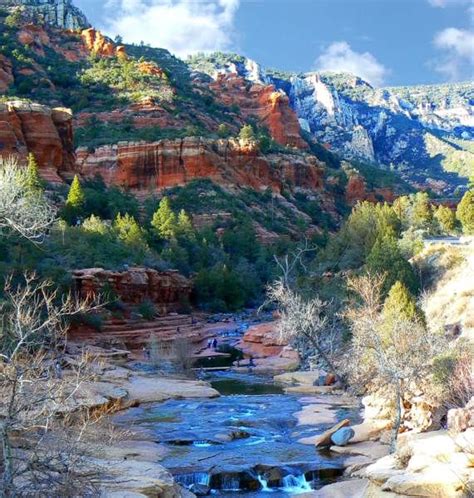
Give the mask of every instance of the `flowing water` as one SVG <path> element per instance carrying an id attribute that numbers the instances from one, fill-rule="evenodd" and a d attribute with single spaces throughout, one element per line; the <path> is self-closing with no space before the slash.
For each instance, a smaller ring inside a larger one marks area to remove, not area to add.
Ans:
<path id="1" fill-rule="evenodd" d="M 209 380 L 223 396 L 209 400 L 175 400 L 131 409 L 116 418 L 118 423 L 138 425 L 154 432 L 157 441 L 165 445 L 170 452 L 161 463 L 170 470 L 180 484 L 198 494 L 210 493 L 219 496 L 242 495 L 248 497 L 259 497 L 271 495 L 276 498 L 297 495 L 320 487 L 337 479 L 342 473 L 341 460 L 324 452 L 317 452 L 313 446 L 298 444 L 298 439 L 324 431 L 328 426 L 312 427 L 297 426 L 293 414 L 302 409 L 297 396 L 286 394 L 270 379 L 249 374 L 215 373 Z M 338 418 L 349 416 L 358 417 L 355 412 L 337 412 Z"/>

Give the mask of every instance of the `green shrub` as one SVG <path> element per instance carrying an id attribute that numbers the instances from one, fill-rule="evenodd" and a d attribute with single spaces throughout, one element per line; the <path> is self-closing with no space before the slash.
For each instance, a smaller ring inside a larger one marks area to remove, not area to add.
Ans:
<path id="1" fill-rule="evenodd" d="M 157 312 L 156 308 L 153 302 L 148 299 L 147 299 L 143 301 L 142 301 L 138 307 L 137 310 L 143 317 L 144 319 L 148 320 L 152 320 L 156 317 Z"/>

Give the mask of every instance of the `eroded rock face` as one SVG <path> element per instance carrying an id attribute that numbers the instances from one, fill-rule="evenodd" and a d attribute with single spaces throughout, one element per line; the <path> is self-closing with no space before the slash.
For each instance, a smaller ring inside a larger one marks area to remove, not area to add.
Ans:
<path id="1" fill-rule="evenodd" d="M 41 17 L 47 23 L 60 28 L 74 30 L 90 26 L 87 19 L 83 13 L 76 7 L 72 4 L 71 0 L 2 0 L 0 3 L 2 7 L 15 7 L 22 6 L 26 8 L 25 15 L 32 18 Z"/>
<path id="2" fill-rule="evenodd" d="M 301 149 L 308 149 L 308 144 L 301 138 L 299 121 L 295 112 L 291 109 L 288 96 L 283 92 L 277 91 L 273 85 L 263 85 L 257 84 L 249 85 L 245 79 L 234 74 L 221 75 L 210 86 L 215 92 L 218 99 L 228 106 L 237 105 L 240 109 L 244 117 L 256 117 L 263 125 L 267 126 L 273 139 L 281 145 L 295 147 Z"/>
<path id="3" fill-rule="evenodd" d="M 119 272 L 110 271 L 99 268 L 76 270 L 73 275 L 80 295 L 85 298 L 99 295 L 107 287 L 113 290 L 124 303 L 131 304 L 139 304 L 146 300 L 153 302 L 161 311 L 173 311 L 189 298 L 191 291 L 191 282 L 176 271 L 159 272 L 148 268 L 131 268 L 125 271 Z"/>
<path id="4" fill-rule="evenodd" d="M 82 31 L 81 36 L 84 44 L 89 51 L 90 52 L 96 55 L 104 57 L 111 57 L 116 55 L 122 57 L 126 57 L 125 48 L 122 46 L 116 47 L 114 43 L 109 39 L 103 36 L 101 32 L 93 28 L 89 28 Z"/>
<path id="5" fill-rule="evenodd" d="M 67 109 L 61 108 L 53 109 L 37 104 L 32 104 L 19 101 L 0 103 L 0 156 L 14 156 L 24 162 L 29 152 L 33 153 L 38 162 L 40 174 L 49 181 L 56 182 L 62 182 L 59 174 L 73 172 L 75 161 L 73 145 L 72 118 L 71 112 Z"/>
<path id="6" fill-rule="evenodd" d="M 296 187 L 318 190 L 323 186 L 323 167 L 314 156 L 304 156 L 300 157 L 280 155 L 261 156 L 257 149 L 240 144 L 233 140 L 210 140 L 198 138 L 187 138 L 176 140 L 165 140 L 153 143 L 135 142 L 123 142 L 116 145 L 99 147 L 93 153 L 84 148 L 78 148 L 77 153 L 78 167 L 84 176 L 92 177 L 97 174 L 101 175 L 107 184 L 120 185 L 136 191 L 146 191 L 186 184 L 193 179 L 208 178 L 222 185 L 243 185 L 263 189 L 270 188 L 277 192 L 281 190 L 284 182 Z"/>

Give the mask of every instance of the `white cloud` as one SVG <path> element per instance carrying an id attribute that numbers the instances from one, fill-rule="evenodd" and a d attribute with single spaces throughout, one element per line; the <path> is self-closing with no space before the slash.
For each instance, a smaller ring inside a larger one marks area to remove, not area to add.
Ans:
<path id="1" fill-rule="evenodd" d="M 445 75 L 448 80 L 453 81 L 467 77 L 472 77 L 474 64 L 474 33 L 473 31 L 449 27 L 436 34 L 434 40 L 434 44 L 442 53 L 441 58 L 434 63 L 434 69 L 439 72 Z"/>
<path id="2" fill-rule="evenodd" d="M 320 71 L 349 72 L 362 78 L 375 86 L 379 86 L 383 84 L 385 78 L 389 72 L 387 68 L 382 64 L 369 52 L 355 52 L 348 43 L 344 41 L 339 41 L 331 44 L 316 60 L 316 69 Z"/>
<path id="3" fill-rule="evenodd" d="M 103 27 L 104 31 L 112 37 L 119 33 L 126 42 L 135 43 L 145 42 L 157 47 L 167 48 L 176 55 L 184 56 L 198 52 L 207 52 L 231 48 L 235 33 L 234 26 L 235 15 L 239 7 L 240 0 L 108 0 L 106 5 L 107 21 Z"/>
<path id="4" fill-rule="evenodd" d="M 443 8 L 455 5 L 461 5 L 470 4 L 472 0 L 428 0 L 429 4 L 433 6 L 434 7 L 439 7 Z"/>

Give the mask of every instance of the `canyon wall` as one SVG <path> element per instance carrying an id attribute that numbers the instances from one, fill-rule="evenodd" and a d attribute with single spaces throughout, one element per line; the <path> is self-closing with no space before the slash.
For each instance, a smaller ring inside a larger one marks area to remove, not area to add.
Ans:
<path id="1" fill-rule="evenodd" d="M 138 142 L 122 142 L 116 145 L 99 147 L 93 153 L 84 148 L 79 148 L 77 152 L 77 164 L 80 171 L 84 176 L 89 177 L 100 174 L 108 185 L 119 185 L 137 191 L 144 192 L 184 184 L 194 179 L 208 178 L 221 185 L 241 185 L 263 189 L 270 188 L 278 193 L 285 184 L 307 189 L 317 190 L 323 187 L 323 165 L 314 156 L 275 154 L 262 156 L 256 147 L 244 145 L 235 140 L 211 140 L 199 138 L 186 138 L 175 140 L 164 140 L 152 143 Z"/>

